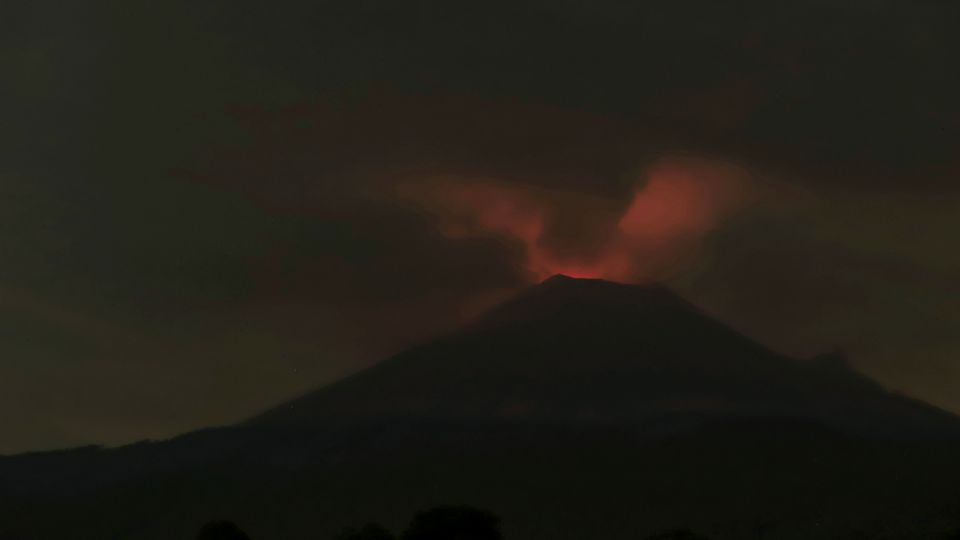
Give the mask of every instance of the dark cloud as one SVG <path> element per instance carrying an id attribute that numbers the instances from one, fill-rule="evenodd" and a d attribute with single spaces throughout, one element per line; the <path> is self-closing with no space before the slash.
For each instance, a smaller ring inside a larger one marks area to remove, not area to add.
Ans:
<path id="1" fill-rule="evenodd" d="M 232 421 L 369 363 L 389 351 L 449 326 L 527 280 L 524 246 L 501 235 L 444 236 L 442 211 L 397 193 L 403 183 L 446 177 L 454 185 L 477 180 L 599 209 L 590 215 L 621 216 L 657 158 L 681 154 L 744 166 L 765 199 L 718 223 L 670 275 L 675 285 L 735 324 L 789 352 L 806 355 L 837 346 L 849 348 L 856 364 L 889 385 L 960 411 L 950 381 L 957 381 L 955 279 L 960 266 L 951 242 L 958 230 L 955 184 L 960 168 L 960 73 L 955 68 L 957 6 L 949 2 L 742 2 L 498 1 L 467 4 L 447 1 L 125 2 L 104 0 L 80 5 L 44 0 L 2 7 L 0 45 L 4 157 L 0 164 L 0 322 L 0 397 L 7 433 L 0 451 L 170 435 L 189 428 Z M 609 225 L 566 210 L 542 240 L 554 249 L 583 251 Z"/>

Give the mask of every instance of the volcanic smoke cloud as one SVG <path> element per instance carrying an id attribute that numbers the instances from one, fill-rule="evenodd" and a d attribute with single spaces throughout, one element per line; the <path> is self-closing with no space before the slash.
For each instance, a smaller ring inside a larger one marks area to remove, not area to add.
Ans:
<path id="1" fill-rule="evenodd" d="M 748 172 L 733 164 L 705 158 L 663 158 L 647 169 L 644 180 L 636 186 L 628 203 L 577 192 L 559 191 L 486 179 L 440 178 L 404 184 L 401 194 L 435 217 L 441 234 L 453 239 L 484 236 L 502 240 L 522 251 L 524 268 L 531 279 L 540 280 L 555 274 L 629 282 L 639 282 L 665 277 L 681 263 L 695 254 L 707 235 L 724 221 L 748 205 L 752 193 Z"/>

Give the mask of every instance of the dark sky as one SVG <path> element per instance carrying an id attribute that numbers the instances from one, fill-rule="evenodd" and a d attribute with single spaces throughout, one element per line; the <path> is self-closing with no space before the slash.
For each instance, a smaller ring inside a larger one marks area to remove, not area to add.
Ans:
<path id="1" fill-rule="evenodd" d="M 165 437 L 193 428 L 233 422 L 380 359 L 384 354 L 455 324 L 492 301 L 569 262 L 594 269 L 612 258 L 627 260 L 618 279 L 664 279 L 707 310 L 779 350 L 804 357 L 841 346 L 856 366 L 890 387 L 960 413 L 960 154 L 959 5 L 951 1 L 845 2 L 538 0 L 469 2 L 430 0 L 64 2 L 37 0 L 0 7 L 0 193 L 0 452 Z M 620 238 L 632 207 L 642 228 L 660 231 L 641 240 Z M 730 175 L 737 189 L 717 188 Z"/>

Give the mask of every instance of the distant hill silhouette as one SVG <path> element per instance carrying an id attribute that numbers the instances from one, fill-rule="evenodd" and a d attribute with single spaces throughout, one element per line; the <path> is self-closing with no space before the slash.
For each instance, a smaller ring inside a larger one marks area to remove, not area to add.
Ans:
<path id="1" fill-rule="evenodd" d="M 715 539 L 921 536 L 960 528 L 960 499 L 956 498 L 960 419 L 934 407 L 887 391 L 854 370 L 838 352 L 807 362 L 775 353 L 713 319 L 662 285 L 628 285 L 558 276 L 513 297 L 463 329 L 403 352 L 369 369 L 281 405 L 236 426 L 198 431 L 164 442 L 146 442 L 114 449 L 86 448 L 0 458 L 0 539 L 188 538 L 212 516 L 240 516 L 251 538 L 331 537 L 354 524 L 376 521 L 395 531 L 415 511 L 438 506 L 476 505 L 500 515 L 505 539 L 644 538 L 663 530 L 695 530 Z"/>

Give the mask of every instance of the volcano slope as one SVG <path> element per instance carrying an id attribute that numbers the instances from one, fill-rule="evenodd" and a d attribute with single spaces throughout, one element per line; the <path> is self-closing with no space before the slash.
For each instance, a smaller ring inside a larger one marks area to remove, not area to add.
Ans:
<path id="1" fill-rule="evenodd" d="M 888 392 L 835 357 L 804 361 L 774 353 L 708 316 L 662 285 L 629 285 L 556 276 L 514 297 L 463 329 L 397 355 L 369 369 L 274 408 L 239 425 L 199 431 L 169 441 L 142 443 L 114 449 L 89 448 L 0 458 L 0 538 L 188 538 L 202 522 L 222 516 L 238 520 L 256 539 L 326 538 L 345 526 L 376 520 L 398 529 L 415 510 L 438 504 L 468 504 L 489 508 L 501 516 L 508 539 L 637 539 L 667 528 L 691 528 L 716 538 L 934 538 L 960 528 L 959 419 L 927 404 Z"/>

